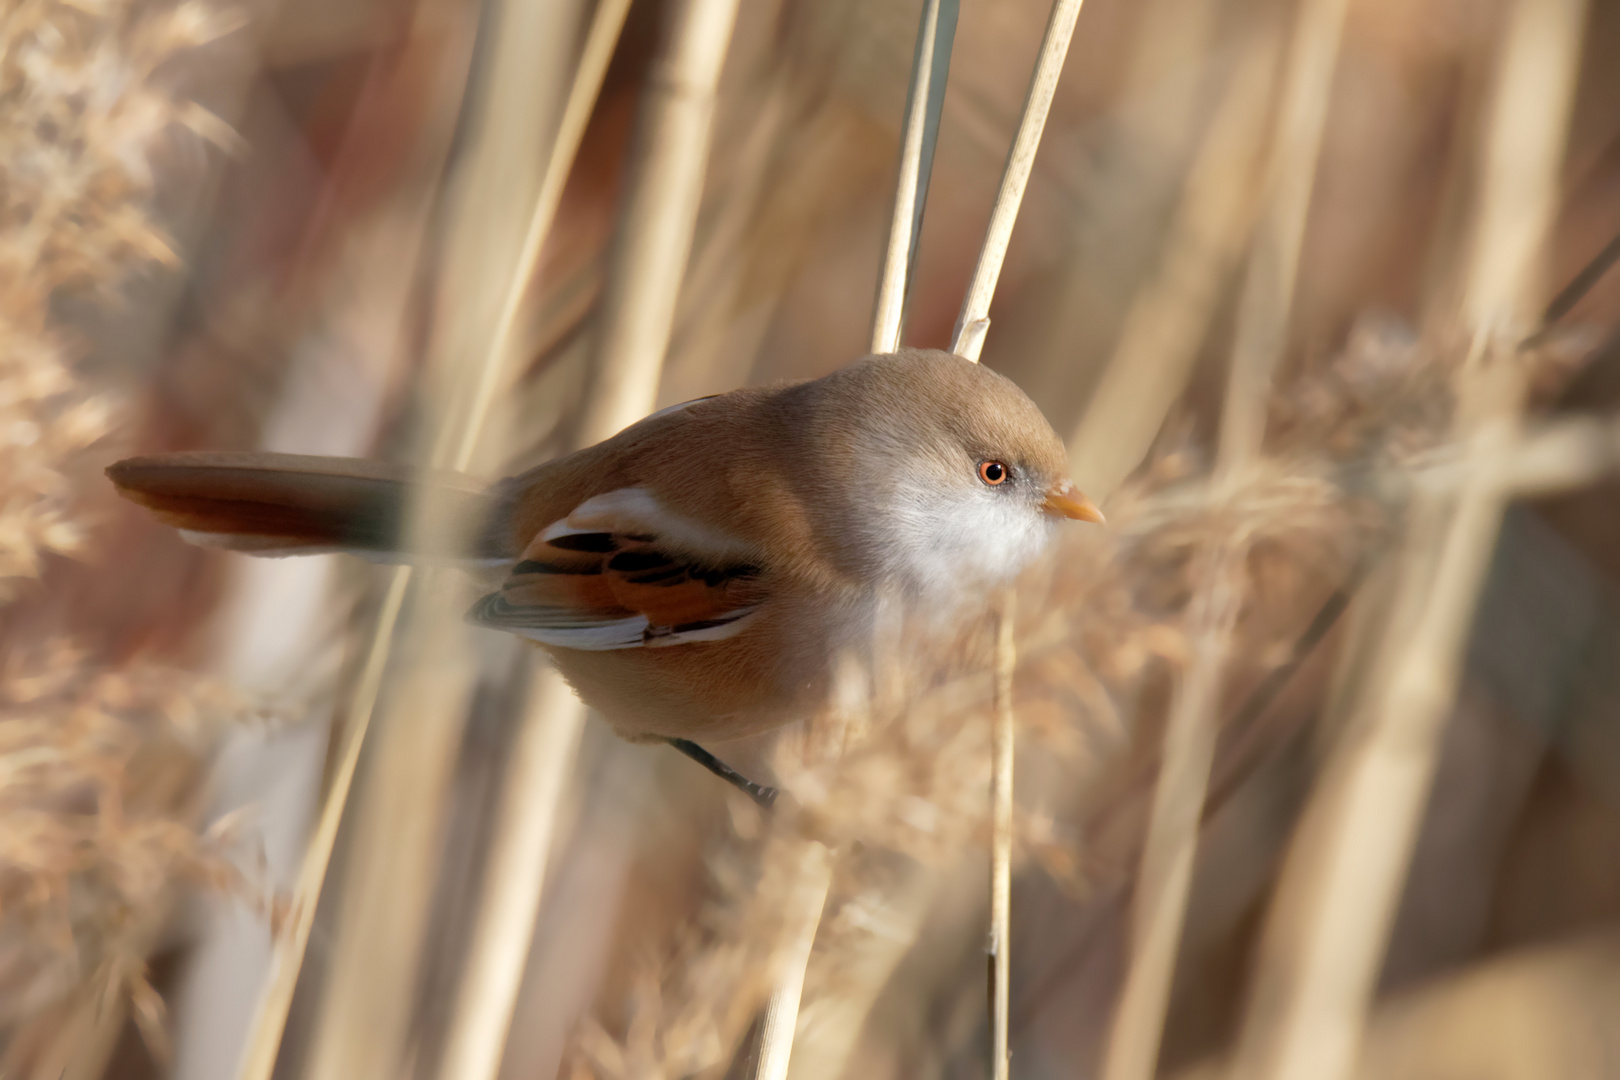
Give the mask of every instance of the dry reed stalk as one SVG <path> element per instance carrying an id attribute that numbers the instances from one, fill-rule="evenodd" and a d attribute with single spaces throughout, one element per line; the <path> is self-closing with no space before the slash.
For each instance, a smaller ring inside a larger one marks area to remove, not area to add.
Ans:
<path id="1" fill-rule="evenodd" d="M 1198 831 L 1209 782 L 1216 732 L 1215 711 L 1242 597 L 1244 542 L 1221 542 L 1210 552 L 1187 611 L 1188 664 L 1175 686 L 1131 911 L 1129 965 L 1109 1033 L 1102 1076 L 1107 1080 L 1147 1080 L 1154 1075 L 1193 874 Z"/>
<path id="2" fill-rule="evenodd" d="M 917 35 L 889 233 L 874 306 L 871 353 L 891 353 L 899 346 L 907 289 L 910 282 L 928 183 L 957 15 L 957 0 L 925 0 Z M 768 1002 L 755 1076 L 760 1080 L 785 1080 L 788 1074 L 810 954 L 831 882 L 832 856 L 822 845 L 813 842 L 806 856 L 805 880 L 800 887 L 805 902 L 803 922 L 789 932 L 788 956 Z"/>
<path id="3" fill-rule="evenodd" d="M 1469 476 L 1453 498 L 1420 493 L 1409 508 L 1393 599 L 1376 634 L 1375 662 L 1351 705 L 1344 737 L 1291 846 L 1261 951 L 1259 968 L 1233 1065 L 1233 1076 L 1340 1080 L 1351 1073 L 1434 770 L 1439 740 L 1454 695 L 1467 633 L 1497 534 L 1505 495 L 1497 480 L 1504 457 L 1514 451 L 1528 372 L 1516 345 L 1533 321 L 1541 288 L 1542 246 L 1557 203 L 1562 155 L 1578 65 L 1585 4 L 1580 0 L 1520 0 L 1508 10 L 1480 171 L 1480 199 L 1463 310 L 1472 345 L 1460 371 L 1455 436 L 1468 445 Z"/>
<path id="4" fill-rule="evenodd" d="M 1149 1080 L 1154 1075 L 1191 886 L 1201 818 L 1210 779 L 1224 671 L 1241 605 L 1249 541 L 1241 534 L 1220 540 L 1210 553 L 1188 609 L 1189 661 L 1175 689 L 1132 909 L 1130 964 L 1110 1032 L 1103 1074 L 1106 1080 Z M 1268 200 L 1254 237 L 1241 299 L 1215 469 L 1216 498 L 1243 482 L 1260 453 L 1272 380 L 1286 341 L 1295 281 L 1347 0 L 1307 0 L 1297 17 L 1287 52 L 1282 101 L 1271 142 L 1263 195 Z"/>
<path id="5" fill-rule="evenodd" d="M 1504 464 L 1500 484 L 1506 497 L 1534 498 L 1555 494 L 1586 486 L 1620 469 L 1620 420 L 1575 418 L 1552 421 L 1530 429 L 1523 434 Z"/>
<path id="6" fill-rule="evenodd" d="M 1305 0 L 1296 16 L 1282 86 L 1281 110 L 1271 142 L 1261 196 L 1269 201 L 1257 229 L 1239 303 L 1238 326 L 1231 362 L 1230 382 L 1220 427 L 1219 459 L 1230 469 L 1239 468 L 1258 455 L 1265 428 L 1265 414 L 1272 378 L 1285 349 L 1302 244 L 1348 0 Z"/>
<path id="7" fill-rule="evenodd" d="M 1254 181 L 1270 113 L 1280 35 L 1269 23 L 1244 49 L 1189 170 L 1185 186 L 1170 225 L 1164 255 L 1156 271 L 1133 300 L 1115 350 L 1068 441 L 1073 479 L 1095 500 L 1102 502 L 1144 460 L 1165 419 L 1185 388 L 1220 295 L 1221 286 L 1242 253 L 1258 203 Z"/>
<path id="8" fill-rule="evenodd" d="M 287 925 L 277 940 L 272 971 L 240 1069 L 242 1080 L 269 1080 L 274 1069 L 293 996 L 339 828 L 377 702 L 412 576 L 409 568 L 399 568 L 389 585 L 348 715 L 342 751 L 313 836 L 306 852 Z M 441 417 L 441 433 L 433 454 L 434 463 L 443 463 L 450 452 L 450 431 L 463 431 L 463 442 L 476 434 L 476 427 L 464 420 L 458 425 L 456 411 L 468 411 L 464 404 Z M 417 8 L 415 32 L 441 32 L 442 14 L 427 8 Z M 518 155 L 536 137 L 524 130 L 512 144 Z M 328 1036 L 342 1045 L 342 1035 Z M 348 1064 L 339 1064 L 336 1070 L 348 1069 Z M 449 730 L 441 730 L 441 737 L 449 737 Z"/>
<path id="9" fill-rule="evenodd" d="M 388 385 L 416 349 L 402 332 L 402 321 L 417 299 L 438 182 L 455 124 L 455 108 L 429 110 L 409 166 L 385 198 L 357 216 L 336 212 L 342 200 L 334 191 L 366 156 L 365 135 L 416 83 L 435 70 L 451 41 L 418 36 L 405 47 L 413 62 L 401 62 L 368 86 L 351 117 L 323 199 L 333 209 L 313 211 L 288 289 L 298 298 L 278 302 L 278 310 L 312 313 L 314 332 L 299 343 L 260 435 L 261 448 L 363 456 L 374 447 Z M 331 616 L 339 604 L 338 567 L 325 560 L 230 560 L 231 590 L 215 610 L 216 668 L 243 689 L 290 704 L 318 685 L 339 688 L 309 670 L 317 650 L 334 659 Z M 258 750 L 261 734 L 247 732 L 221 749 L 227 763 L 215 783 L 215 807 L 254 806 L 270 878 L 293 890 L 309 856 L 326 861 L 317 826 L 323 792 L 323 759 L 344 760 L 344 705 L 333 699 L 307 727 Z M 285 933 L 265 939 L 263 927 L 228 915 L 210 920 L 208 931 L 190 948 L 174 994 L 177 1052 L 173 1080 L 216 1080 L 239 1069 Z M 244 751 L 253 755 L 252 777 L 227 764 Z M 339 234 L 343 241 L 326 259 L 321 249 Z M 272 789 L 254 782 L 275 777 Z M 353 679 L 341 691 L 353 695 Z"/>
<path id="10" fill-rule="evenodd" d="M 274 1072 L 336 840 L 376 708 L 411 574 L 410 568 L 395 569 L 381 603 L 358 676 L 340 713 L 341 744 L 321 804 L 316 824 L 306 843 L 289 907 L 274 940 L 270 967 L 237 1068 L 238 1080 L 269 1080 Z M 471 38 L 455 9 L 423 3 L 414 12 L 408 56 L 427 67 L 437 100 L 415 150 L 421 175 L 437 176 L 448 153 L 465 81 Z M 419 197 L 426 202 L 436 196 L 436 180 Z"/>
<path id="11" fill-rule="evenodd" d="M 440 1074 L 460 1078 L 494 1077 L 498 1070 L 538 913 L 561 800 L 572 768 L 585 715 L 584 707 L 553 669 L 536 672 L 502 784 L 488 861 L 469 944 L 469 957 L 458 988 Z M 520 306 L 537 270 L 539 256 L 629 8 L 629 0 L 605 0 L 597 8 L 569 94 L 520 256 L 479 382 L 471 421 L 453 466 L 464 470 L 472 459 L 478 431 L 502 372 Z"/>
<path id="12" fill-rule="evenodd" d="M 1511 447 L 1503 451 L 1496 482 L 1504 498 L 1541 498 L 1565 493 L 1594 483 L 1620 469 L 1620 418 L 1572 417 L 1528 422 Z M 1414 468 L 1384 471 L 1376 476 L 1371 486 L 1393 500 L 1417 491 L 1432 497 L 1458 492 L 1468 481 L 1474 469 L 1466 456 L 1466 448 L 1446 447 L 1436 455 L 1439 459 Z"/>
<path id="13" fill-rule="evenodd" d="M 989 309 L 1083 0 L 1054 0 L 1018 127 L 1007 159 L 973 277 L 953 334 L 951 351 L 977 363 L 989 325 Z M 991 1014 L 992 1076 L 1004 1080 L 1008 1066 L 1008 1027 L 1010 992 L 1010 932 L 1012 767 L 1012 714 L 1010 682 L 1016 659 L 1012 636 L 1010 595 L 998 629 L 996 662 L 998 702 L 993 723 L 991 939 L 993 969 Z"/>
<path id="14" fill-rule="evenodd" d="M 631 178 L 598 327 L 591 397 L 585 405 L 578 439 L 584 446 L 603 440 L 649 413 L 655 403 L 660 372 L 671 333 L 682 274 L 690 252 L 707 161 L 717 89 L 740 0 L 683 0 L 674 14 L 672 30 L 651 75 L 641 122 L 645 138 Z"/>
<path id="15" fill-rule="evenodd" d="M 989 325 L 989 308 L 1064 63 L 1083 0 L 1054 0 L 1014 141 L 1011 146 L 969 291 L 964 299 L 953 335 L 951 351 L 977 363 Z"/>
<path id="16" fill-rule="evenodd" d="M 1430 1080 L 1437 1077 L 1466 1077 L 1472 1080 L 1606 1080 L 1613 1076 L 1614 1016 L 1620 1005 L 1620 941 L 1610 927 L 1494 955 L 1380 1000 L 1369 1018 L 1361 1060 L 1353 1074 L 1356 1080 Z M 1228 1074 L 1219 1061 L 1208 1061 L 1175 1074 L 1174 1080 L 1219 1080 Z"/>
<path id="17" fill-rule="evenodd" d="M 354 839 L 340 894 L 336 941 L 307 1071 L 317 1080 L 392 1075 L 406 1054 L 452 767 L 478 666 L 461 620 L 462 599 L 440 573 L 429 573 L 406 595 L 399 651 L 408 658 L 386 693 L 389 721 L 374 740 L 367 781 L 354 812 Z M 499 26 L 479 91 L 467 116 L 466 148 L 450 179 L 443 263 L 421 397 L 436 435 L 427 459 L 434 466 L 470 461 L 480 433 L 474 426 L 480 388 L 497 382 L 503 357 L 493 349 L 493 331 L 515 278 L 523 277 L 522 240 L 509 223 L 533 208 L 562 107 L 582 2 L 545 5 L 499 4 L 484 13 Z M 473 526 L 439 510 L 431 489 L 413 493 L 406 532 L 418 537 L 465 531 Z M 462 357 L 479 356 L 483 370 L 466 371 Z"/>
<path id="18" fill-rule="evenodd" d="M 896 190 L 887 244 L 876 298 L 870 352 L 881 354 L 891 353 L 899 346 L 907 291 L 932 161 L 931 137 L 937 133 L 938 116 L 935 101 L 942 102 L 951 46 L 949 35 L 940 45 L 941 23 L 946 22 L 945 34 L 954 34 L 956 0 L 924 0 L 905 115 Z M 943 47 L 944 64 L 935 60 Z M 942 6 L 950 8 L 942 20 Z"/>
<path id="19" fill-rule="evenodd" d="M 561 198 L 629 10 L 631 0 L 601 0 L 595 11 L 568 94 L 516 264 L 518 268 L 506 292 L 487 353 L 481 366 L 466 424 L 449 466 L 461 472 L 472 466 L 479 438 L 503 374 L 511 370 L 510 352 L 523 301 L 535 281 L 542 251 L 560 204 Z"/>
<path id="20" fill-rule="evenodd" d="M 796 1033 L 804 983 L 809 961 L 831 884 L 834 859 L 832 851 L 817 841 L 808 841 L 805 846 L 797 882 L 790 896 L 792 903 L 787 919 L 784 949 L 774 991 L 767 1006 L 755 1080 L 786 1080 Z"/>
<path id="21" fill-rule="evenodd" d="M 213 836 L 198 833 L 209 756 L 240 705 L 194 676 L 167 672 L 123 654 L 130 644 L 94 624 L 78 628 L 83 644 L 60 638 L 69 620 L 55 605 L 64 582 L 45 557 L 77 554 L 96 522 L 85 510 L 101 482 L 88 451 L 115 429 L 122 403 L 85 377 L 82 304 L 117 302 L 128 278 L 179 262 L 153 203 L 154 173 L 172 163 L 162 146 L 200 155 L 202 143 L 172 137 L 183 130 L 225 146 L 235 138 L 225 123 L 176 91 L 186 55 L 237 26 L 198 2 L 154 7 L 122 1 L 92 6 L 33 0 L 7 6 L 0 23 L 0 175 L 0 485 L 0 742 L 0 1076 L 78 1080 L 99 1075 L 132 1017 L 154 1058 L 167 1055 L 162 1001 L 147 980 L 146 964 L 186 887 L 243 892 Z"/>
<path id="22" fill-rule="evenodd" d="M 410 569 L 403 567 L 395 569 L 383 600 L 365 660 L 345 714 L 342 749 L 315 828 L 306 847 L 290 905 L 276 939 L 271 968 L 257 1011 L 252 1032 L 244 1047 L 238 1080 L 271 1080 L 331 857 L 375 706 L 410 577 Z"/>
<path id="23" fill-rule="evenodd" d="M 913 863 L 885 883 L 878 906 L 881 930 L 837 950 L 840 969 L 835 993 L 819 993 L 801 1015 L 800 1025 L 808 1035 L 795 1049 L 793 1077 L 814 1080 L 823 1076 L 843 1076 L 876 1002 L 909 951 L 916 945 L 925 920 L 946 884 L 934 866 Z M 973 875 L 971 888 L 977 885 L 979 875 Z M 835 949 L 828 946 L 829 958 Z"/>
<path id="24" fill-rule="evenodd" d="M 1346 656 L 1371 655 L 1365 682 L 1348 688 L 1346 744 L 1328 770 L 1297 832 L 1274 906 L 1238 1051 L 1235 1076 L 1341 1078 L 1349 1074 L 1433 768 L 1440 727 L 1451 699 L 1469 619 L 1494 543 L 1502 502 L 1500 489 L 1483 475 L 1514 444 L 1513 422 L 1523 383 L 1500 369 L 1495 379 L 1470 379 L 1471 411 L 1486 413 L 1486 422 L 1472 438 L 1475 467 L 1463 489 L 1452 496 L 1419 495 L 1408 509 L 1408 526 L 1398 554 L 1393 595 L 1383 619 L 1367 620 L 1368 648 L 1350 648 Z"/>
<path id="25" fill-rule="evenodd" d="M 586 397 L 580 445 L 594 444 L 652 410 L 703 186 L 714 99 L 736 12 L 735 0 L 719 4 L 700 0 L 682 10 L 659 65 L 667 74 L 648 86 L 643 148 L 631 177 L 631 191 L 617 243 L 597 360 L 598 376 Z M 441 1075 L 469 1079 L 496 1076 L 539 910 L 559 809 L 587 713 L 582 704 L 553 669 L 538 673 L 538 688 L 521 724 L 503 786 L 484 886 Z M 607 0 L 597 10 L 525 245 L 523 282 L 514 284 L 496 339 L 496 350 L 504 353 L 511 327 L 507 319 L 521 299 L 627 12 L 628 0 Z"/>
<path id="26" fill-rule="evenodd" d="M 990 1012 L 992 1080 L 1007 1080 L 1010 1063 L 1009 1033 L 1011 934 L 1011 872 L 1013 837 L 1013 779 L 1015 742 L 1013 700 L 1013 677 L 1017 659 L 1014 638 L 1014 592 L 1007 590 L 995 618 L 994 695 L 992 722 L 991 823 L 992 839 L 989 958 L 991 966 L 991 993 Z"/>
<path id="27" fill-rule="evenodd" d="M 453 763 L 474 668 L 464 652 L 431 631 L 434 623 L 451 615 L 444 589 L 429 590 L 434 581 L 421 579 L 407 592 L 395 654 L 410 674 L 386 679 L 378 726 L 365 752 L 367 773 L 352 811 L 352 844 L 343 864 L 331 958 L 306 1071 L 315 1078 L 391 1076 L 397 1073 L 411 1037 L 409 1021 L 437 860 L 443 804 L 450 779 L 445 757 Z"/>
<path id="28" fill-rule="evenodd" d="M 493 1078 L 498 1073 L 538 915 L 562 800 L 572 771 L 586 708 L 553 668 L 537 671 L 505 772 L 465 970 L 461 977 L 440 1075 L 455 1078 Z"/>

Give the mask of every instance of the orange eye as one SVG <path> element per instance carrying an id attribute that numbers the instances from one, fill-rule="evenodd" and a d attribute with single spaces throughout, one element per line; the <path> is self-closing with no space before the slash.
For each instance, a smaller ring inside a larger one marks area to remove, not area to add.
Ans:
<path id="1" fill-rule="evenodd" d="M 983 482 L 991 486 L 998 486 L 1006 482 L 1010 475 L 1010 470 L 1002 463 L 998 461 L 984 461 L 978 465 L 978 474 Z"/>

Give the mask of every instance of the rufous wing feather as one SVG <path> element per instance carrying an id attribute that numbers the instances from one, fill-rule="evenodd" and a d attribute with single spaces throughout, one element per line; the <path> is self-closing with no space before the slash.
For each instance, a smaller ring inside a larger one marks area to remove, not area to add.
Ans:
<path id="1" fill-rule="evenodd" d="M 700 553 L 673 541 L 670 534 L 693 533 L 641 491 L 620 490 L 594 499 L 537 536 L 522 553 L 499 592 L 486 596 L 470 613 L 473 621 L 556 646 L 596 651 L 643 647 L 656 648 L 693 642 L 720 640 L 738 634 L 767 594 L 763 569 L 721 543 L 715 551 Z"/>
<path id="2" fill-rule="evenodd" d="M 486 537 L 495 502 L 486 484 L 458 473 L 418 470 L 388 463 L 342 458 L 266 453 L 179 453 L 126 459 L 109 467 L 106 472 L 121 494 L 150 510 L 161 520 L 181 530 L 191 542 L 263 555 L 287 555 L 345 551 L 384 561 L 409 561 L 414 558 L 488 560 L 511 557 Z M 451 551 L 443 540 L 407 541 L 403 530 L 408 500 L 423 487 L 431 488 L 434 511 L 451 521 L 480 523 L 473 536 L 457 539 Z"/>

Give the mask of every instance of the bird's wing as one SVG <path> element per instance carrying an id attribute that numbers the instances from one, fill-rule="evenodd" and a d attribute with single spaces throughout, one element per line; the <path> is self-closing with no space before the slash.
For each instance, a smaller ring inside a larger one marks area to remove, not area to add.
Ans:
<path id="1" fill-rule="evenodd" d="M 739 633 L 765 597 L 761 568 L 745 544 L 667 511 L 652 494 L 641 488 L 623 488 L 591 498 L 543 530 L 526 548 L 499 591 L 481 599 L 468 615 L 472 621 L 555 646 L 594 651 L 666 646 L 724 639 Z"/>

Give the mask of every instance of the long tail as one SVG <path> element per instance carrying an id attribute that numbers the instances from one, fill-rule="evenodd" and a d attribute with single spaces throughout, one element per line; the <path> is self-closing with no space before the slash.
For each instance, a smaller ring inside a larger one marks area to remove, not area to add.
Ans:
<path id="1" fill-rule="evenodd" d="M 389 563 L 441 559 L 481 561 L 512 557 L 495 538 L 494 521 L 500 499 L 487 484 L 459 473 L 423 471 L 385 463 L 353 459 L 267 453 L 182 453 L 125 459 L 107 468 L 107 474 L 122 495 L 152 511 L 159 519 L 178 528 L 190 542 L 272 557 L 342 551 Z M 436 516 L 458 523 L 475 523 L 472 532 L 453 545 L 445 539 L 406 539 L 404 526 L 407 503 L 413 492 L 430 487 Z"/>

